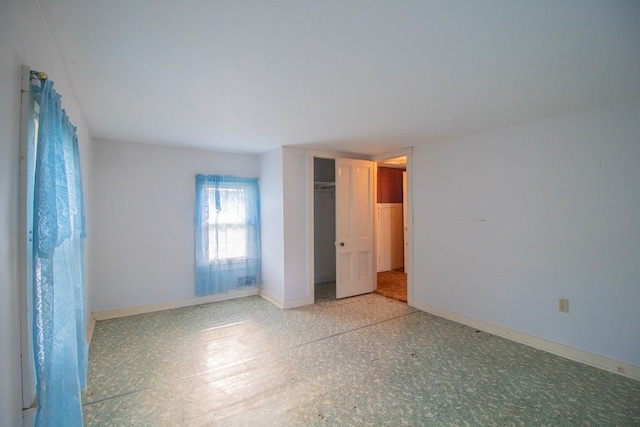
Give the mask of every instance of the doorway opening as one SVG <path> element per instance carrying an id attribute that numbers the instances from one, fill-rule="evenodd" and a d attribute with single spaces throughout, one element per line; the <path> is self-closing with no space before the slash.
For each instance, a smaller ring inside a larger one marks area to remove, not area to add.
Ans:
<path id="1" fill-rule="evenodd" d="M 369 161 L 371 165 L 371 203 L 366 211 L 370 212 L 372 244 L 371 259 L 368 255 L 360 258 L 371 260 L 371 288 L 368 292 L 379 290 L 380 294 L 412 304 L 413 294 L 411 235 L 412 231 L 412 213 L 411 148 L 405 148 L 391 153 L 375 156 Z M 332 153 L 310 151 L 308 159 L 309 196 L 308 201 L 309 223 L 309 270 L 308 281 L 310 301 L 315 302 L 329 301 L 336 298 L 342 292 L 337 280 L 345 274 L 336 260 L 342 252 L 342 246 L 349 247 L 350 243 L 337 231 L 340 227 L 338 215 L 343 215 L 341 206 L 352 204 L 348 199 L 343 200 L 344 194 L 337 185 L 339 168 L 341 178 L 348 170 L 341 166 L 346 159 Z M 381 217 L 392 212 L 395 226 L 394 230 L 383 228 L 378 232 L 378 201 L 383 209 L 391 208 L 388 212 L 381 212 Z M 383 168 L 396 170 L 387 174 L 395 176 L 387 179 Z M 390 287 L 392 292 L 385 294 L 384 287 Z M 392 195 L 392 199 L 385 198 L 384 191 Z M 380 197 L 378 197 L 378 179 L 380 183 Z M 364 225 L 358 219 L 355 224 Z M 381 172 L 379 177 L 377 171 L 378 167 Z"/>
<path id="2" fill-rule="evenodd" d="M 314 240 L 314 271 L 313 278 L 315 303 L 336 300 L 336 250 L 335 246 L 336 234 L 336 206 L 335 159 L 314 157 L 313 161 L 314 197 L 314 222 L 313 226 Z"/>
<path id="3" fill-rule="evenodd" d="M 407 259 L 408 237 L 407 202 L 406 155 L 378 161 L 376 171 L 376 204 L 375 208 L 376 228 L 377 280 L 376 293 L 403 302 L 407 302 Z"/>

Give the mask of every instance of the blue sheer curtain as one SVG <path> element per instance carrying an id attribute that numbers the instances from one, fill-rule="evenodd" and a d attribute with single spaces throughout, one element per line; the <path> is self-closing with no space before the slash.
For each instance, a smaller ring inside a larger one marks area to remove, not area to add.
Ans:
<path id="1" fill-rule="evenodd" d="M 81 390 L 86 389 L 87 349 L 85 330 L 83 243 L 85 232 L 83 201 L 77 136 L 75 130 L 61 106 L 61 97 L 54 89 L 52 81 L 46 80 L 41 85 L 39 123 L 35 153 L 34 197 L 33 212 L 33 330 L 38 410 L 36 417 L 36 426 L 82 426 Z"/>
<path id="2" fill-rule="evenodd" d="M 195 253 L 195 281 L 196 295 L 200 296 L 212 294 L 217 294 L 259 286 L 261 277 L 260 227 L 258 179 L 254 178 L 243 178 L 215 175 L 196 175 Z"/>

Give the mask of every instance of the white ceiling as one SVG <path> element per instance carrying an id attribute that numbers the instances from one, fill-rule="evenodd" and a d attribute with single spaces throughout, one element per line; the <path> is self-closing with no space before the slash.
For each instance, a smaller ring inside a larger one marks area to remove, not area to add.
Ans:
<path id="1" fill-rule="evenodd" d="M 375 154 L 403 147 L 498 128 L 640 96 L 640 1 L 598 0 L 258 0 L 254 1 L 174 0 L 38 0 L 92 135 L 99 138 L 253 153 L 260 153 L 285 144 Z"/>

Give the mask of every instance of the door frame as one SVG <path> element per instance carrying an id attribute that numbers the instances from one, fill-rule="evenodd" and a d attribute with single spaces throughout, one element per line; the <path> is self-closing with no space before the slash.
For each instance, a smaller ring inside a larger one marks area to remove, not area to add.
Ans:
<path id="1" fill-rule="evenodd" d="M 407 196 L 403 203 L 406 207 L 407 211 L 407 240 L 406 244 L 407 250 L 407 255 L 404 268 L 407 275 L 407 304 L 414 307 L 413 264 L 413 208 L 413 158 L 412 160 L 413 147 L 408 147 L 402 149 L 373 156 L 372 159 L 375 163 L 375 174 L 374 181 L 377 186 L 377 170 L 378 162 L 403 156 L 406 157 L 406 190 Z M 377 258 L 377 246 L 376 249 L 376 260 Z M 377 202 L 377 191 L 376 193 L 376 204 Z"/>
<path id="2" fill-rule="evenodd" d="M 35 103 L 31 90 L 31 68 L 22 65 L 21 72 L 20 146 L 19 173 L 19 221 L 18 244 L 18 268 L 20 312 L 22 406 L 23 425 L 33 425 L 38 405 L 36 388 L 36 376 L 32 344 L 33 340 L 31 319 L 33 312 L 31 297 L 32 264 L 31 260 L 32 250 L 32 223 L 33 209 L 28 206 L 33 203 L 33 175 L 35 165 L 34 161 L 36 141 L 32 122 L 33 118 L 32 107 Z"/>
<path id="3" fill-rule="evenodd" d="M 402 201 L 406 204 L 408 221 L 407 228 L 407 259 L 405 259 L 405 271 L 407 275 L 407 304 L 414 307 L 413 264 L 413 162 L 412 156 L 413 147 L 405 148 L 372 156 L 354 153 L 349 153 L 315 150 L 311 149 L 307 150 L 307 240 L 308 244 L 307 259 L 308 272 L 307 276 L 308 298 L 309 304 L 315 304 L 314 272 L 315 268 L 314 257 L 315 253 L 314 228 L 314 158 L 320 158 L 335 159 L 339 157 L 374 161 L 374 186 L 377 185 L 377 162 L 393 158 L 406 156 L 407 200 Z M 377 259 L 376 231 L 374 226 L 374 259 Z M 378 193 L 374 191 L 374 202 Z"/>
<path id="4" fill-rule="evenodd" d="M 309 304 L 315 304 L 315 235 L 314 231 L 315 221 L 314 208 L 315 204 L 314 199 L 314 182 L 315 178 L 314 173 L 314 158 L 334 159 L 339 157 L 352 158 L 353 156 L 349 154 L 337 152 L 315 150 L 309 149 L 307 152 L 307 235 L 308 248 L 307 255 L 308 257 L 307 262 L 308 270 L 307 278 L 308 298 Z"/>

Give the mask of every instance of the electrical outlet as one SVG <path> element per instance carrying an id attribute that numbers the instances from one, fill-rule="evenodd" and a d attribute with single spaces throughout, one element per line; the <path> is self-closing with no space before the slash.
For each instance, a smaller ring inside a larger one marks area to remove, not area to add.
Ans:
<path id="1" fill-rule="evenodd" d="M 559 298 L 559 310 L 560 312 L 569 313 L 569 299 Z"/>

